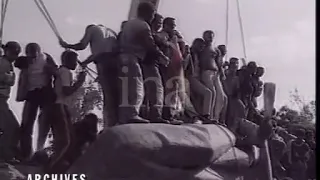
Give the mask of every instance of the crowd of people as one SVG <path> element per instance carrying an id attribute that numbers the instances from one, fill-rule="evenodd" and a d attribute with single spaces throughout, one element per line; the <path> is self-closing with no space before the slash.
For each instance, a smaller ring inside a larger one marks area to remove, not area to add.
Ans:
<path id="1" fill-rule="evenodd" d="M 37 43 L 29 43 L 25 48 L 25 55 L 20 57 L 21 47 L 17 42 L 9 42 L 3 46 L 4 54 L 0 60 L 0 102 L 1 122 L 6 122 L 0 126 L 3 130 L 2 138 L 7 138 L 5 145 L 1 143 L 1 158 L 11 162 L 13 158 L 17 158 L 21 161 L 28 161 L 32 155 L 32 133 L 38 110 L 40 113 L 38 120 L 39 124 L 39 135 L 37 149 L 43 149 L 49 130 L 53 131 L 55 154 L 46 167 L 47 172 L 60 172 L 66 159 L 74 160 L 75 149 L 79 150 L 81 146 L 95 139 L 97 119 L 93 114 L 81 121 L 82 125 L 73 125 L 67 107 L 71 105 L 70 98 L 85 81 L 87 72 L 87 65 L 93 62 L 97 65 L 98 80 L 103 90 L 104 108 L 104 128 L 111 127 L 119 124 L 136 123 L 161 123 L 179 125 L 186 123 L 209 124 L 216 124 L 224 126 L 235 132 L 238 125 L 237 119 L 247 119 L 259 125 L 263 122 L 264 118 L 262 113 L 257 110 L 257 98 L 262 95 L 263 85 L 261 79 L 265 70 L 254 61 L 246 63 L 244 59 L 235 58 L 225 59 L 228 48 L 224 45 L 214 46 L 215 33 L 211 30 L 205 31 L 201 37 L 195 39 L 189 47 L 177 29 L 175 19 L 171 17 L 164 17 L 156 13 L 154 7 L 147 3 L 142 3 L 138 6 L 137 18 L 122 22 L 121 30 L 118 34 L 102 25 L 90 25 L 86 28 L 84 36 L 78 44 L 70 44 L 60 39 L 59 44 L 68 50 L 64 51 L 61 56 L 61 66 L 58 67 L 52 57 L 43 51 Z M 8 124 L 17 122 L 7 103 L 11 88 L 15 83 L 14 67 L 20 69 L 20 74 L 18 80 L 17 101 L 25 103 L 20 128 L 10 128 Z M 84 50 L 90 44 L 92 54 L 84 61 L 80 62 L 75 51 Z M 74 81 L 72 72 L 76 69 L 78 63 L 83 69 Z M 293 150 L 289 165 L 295 162 L 296 154 Z M 298 137 L 292 144 L 292 148 L 301 142 Z M 243 65 L 240 68 L 240 60 Z M 4 117 L 9 120 L 3 121 Z"/>
<path id="2" fill-rule="evenodd" d="M 273 121 L 274 130 L 272 135 L 269 141 L 269 147 L 271 155 L 271 159 L 273 171 L 274 176 L 280 179 L 284 177 L 289 177 L 294 180 L 303 179 L 316 179 L 316 170 L 315 149 L 316 145 L 314 132 L 311 130 L 306 130 L 299 128 L 293 130 L 292 134 L 289 133 L 287 129 L 278 125 L 276 121 Z"/>

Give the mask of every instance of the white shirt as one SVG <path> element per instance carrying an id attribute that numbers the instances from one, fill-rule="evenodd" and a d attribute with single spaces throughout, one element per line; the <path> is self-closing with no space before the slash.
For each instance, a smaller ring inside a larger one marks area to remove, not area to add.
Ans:
<path id="1" fill-rule="evenodd" d="M 45 71 L 44 69 L 47 63 L 46 59 L 47 57 L 45 54 L 41 53 L 37 58 L 33 59 L 32 63 L 29 65 L 28 70 L 28 91 L 31 91 L 38 88 L 42 88 L 48 84 L 48 79 L 45 73 Z"/>
<path id="2" fill-rule="evenodd" d="M 54 83 L 54 87 L 57 98 L 56 103 L 59 104 L 69 105 L 70 103 L 70 97 L 72 96 L 65 96 L 63 92 L 63 87 L 70 87 L 72 86 L 73 78 L 72 72 L 67 68 L 65 67 L 60 67 L 57 72 L 56 77 Z"/>
<path id="3" fill-rule="evenodd" d="M 83 38 L 80 42 L 86 45 L 90 44 L 91 51 L 92 55 L 96 55 L 105 52 L 111 52 L 114 46 L 115 47 L 117 43 L 117 37 L 116 33 L 112 30 L 104 26 L 100 25 L 93 25 L 89 27 L 88 27 Z"/>

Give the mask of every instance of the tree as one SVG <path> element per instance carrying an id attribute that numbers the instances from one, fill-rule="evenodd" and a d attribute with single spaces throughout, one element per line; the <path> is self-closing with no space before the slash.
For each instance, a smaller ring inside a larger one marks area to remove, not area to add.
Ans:
<path id="1" fill-rule="evenodd" d="M 90 81 L 86 83 L 80 88 L 78 90 L 71 98 L 72 106 L 70 106 L 70 111 L 73 123 L 74 122 L 76 122 L 82 119 L 87 114 L 91 112 L 95 109 L 100 110 L 102 110 L 102 104 L 103 106 L 101 91 L 100 87 L 94 82 L 96 81 Z"/>
<path id="2" fill-rule="evenodd" d="M 288 128 L 291 129 L 301 128 L 306 129 L 315 130 L 315 122 L 314 124 L 315 116 L 315 110 L 316 112 L 315 104 L 315 100 L 310 101 L 306 101 L 300 94 L 298 90 L 294 89 L 295 90 L 291 92 L 290 99 L 291 97 L 290 102 L 297 107 L 297 110 L 293 109 L 286 105 L 281 107 L 278 112 L 279 116 L 280 116 L 282 121 L 286 123 Z"/>

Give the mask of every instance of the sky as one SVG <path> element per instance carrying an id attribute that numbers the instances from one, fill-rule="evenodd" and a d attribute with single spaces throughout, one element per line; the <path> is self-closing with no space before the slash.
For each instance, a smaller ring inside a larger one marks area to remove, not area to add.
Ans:
<path id="1" fill-rule="evenodd" d="M 276 98 L 276 108 L 289 103 L 289 94 L 295 87 L 306 100 L 315 100 L 315 0 L 241 0 L 240 4 L 247 54 L 247 61 L 255 61 L 260 65 L 266 68 L 266 73 L 263 79 L 266 82 L 275 82 L 277 87 Z M 93 23 L 103 24 L 119 32 L 120 23 L 127 18 L 131 0 L 43 0 L 63 39 L 70 43 L 77 43 L 83 35 L 86 26 Z M 161 0 L 158 11 L 161 15 L 175 17 L 177 21 L 177 27 L 189 44 L 193 39 L 200 36 L 204 30 L 210 29 L 216 31 L 216 44 L 225 44 L 226 28 L 226 0 Z M 4 27 L 4 42 L 11 40 L 16 40 L 24 46 L 30 42 L 38 42 L 44 51 L 52 55 L 57 63 L 61 64 L 59 58 L 63 49 L 59 46 L 58 41 L 53 32 L 33 1 L 17 0 L 10 0 Z M 243 57 L 242 43 L 235 0 L 230 0 L 229 29 L 228 56 Z M 12 95 L 9 101 L 10 105 L 16 115 L 20 120 L 23 104 L 15 102 L 16 86 L 12 90 Z M 80 58 L 85 59 L 89 54 L 89 50 L 80 52 Z"/>

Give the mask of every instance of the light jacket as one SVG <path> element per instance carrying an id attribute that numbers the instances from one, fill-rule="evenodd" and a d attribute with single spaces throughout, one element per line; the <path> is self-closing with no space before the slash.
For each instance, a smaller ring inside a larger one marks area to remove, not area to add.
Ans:
<path id="1" fill-rule="evenodd" d="M 18 81 L 18 85 L 16 97 L 16 101 L 21 102 L 21 101 L 25 101 L 27 97 L 28 91 L 29 82 L 28 81 L 28 65 L 24 67 L 20 67 L 15 64 L 15 66 L 21 70 L 19 76 Z M 53 87 L 52 83 L 54 75 L 56 71 L 58 66 L 56 64 L 53 59 L 49 54 L 45 53 L 44 54 L 46 57 L 47 64 L 44 69 L 46 75 L 48 79 L 48 86 Z M 30 59 L 27 59 L 27 61 L 30 61 Z M 27 64 L 31 63 L 32 62 L 28 62 Z"/>

